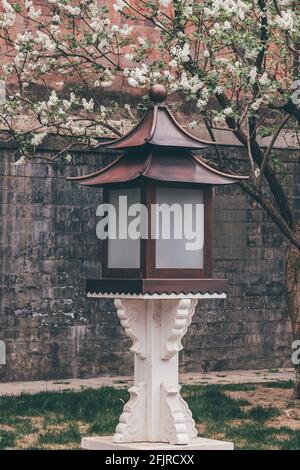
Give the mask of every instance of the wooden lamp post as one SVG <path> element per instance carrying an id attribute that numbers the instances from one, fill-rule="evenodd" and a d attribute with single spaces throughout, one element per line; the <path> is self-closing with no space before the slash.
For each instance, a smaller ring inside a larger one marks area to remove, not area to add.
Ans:
<path id="1" fill-rule="evenodd" d="M 131 349 L 135 357 L 134 386 L 129 389 L 131 399 L 125 406 L 114 437 L 83 438 L 82 448 L 97 449 L 175 448 L 194 449 L 231 449 L 233 444 L 199 438 L 188 406 L 179 394 L 178 373 L 178 352 L 182 349 L 181 340 L 187 331 L 199 299 L 211 299 L 226 298 L 227 280 L 212 278 L 212 190 L 214 186 L 231 184 L 248 177 L 226 174 L 211 167 L 192 152 L 213 144 L 193 137 L 178 124 L 164 103 L 167 95 L 163 85 L 154 85 L 149 92 L 153 103 L 137 126 L 123 137 L 103 144 L 106 148 L 124 151 L 114 162 L 90 175 L 70 179 L 75 180 L 84 186 L 104 188 L 104 203 L 114 207 L 118 216 L 114 220 L 118 234 L 105 239 L 103 253 L 103 279 L 87 280 L 87 298 L 114 298 L 118 314 L 126 333 L 133 342 Z M 145 209 L 139 218 L 140 237 L 128 237 L 128 218 L 122 217 L 129 207 L 135 208 L 130 215 L 136 215 L 136 208 L 142 205 Z M 169 229 L 165 238 L 161 232 L 162 207 L 169 210 Z M 191 234 L 197 234 L 198 243 L 191 248 Z"/>

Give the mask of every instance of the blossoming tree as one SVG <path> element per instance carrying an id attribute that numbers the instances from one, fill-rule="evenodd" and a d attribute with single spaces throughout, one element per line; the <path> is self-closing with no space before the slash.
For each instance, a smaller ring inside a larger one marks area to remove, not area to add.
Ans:
<path id="1" fill-rule="evenodd" d="M 74 145 L 97 148 L 100 139 L 109 133 L 119 135 L 122 130 L 122 119 L 116 118 L 121 112 L 116 103 L 104 106 L 102 97 L 104 88 L 120 90 L 125 82 L 130 89 L 148 89 L 150 84 L 157 82 L 166 84 L 170 93 L 183 95 L 195 110 L 190 126 L 203 125 L 216 145 L 219 167 L 229 169 L 230 164 L 217 142 L 218 129 L 230 132 L 246 150 L 250 178 L 249 183 L 241 183 L 242 189 L 263 208 L 288 240 L 289 246 L 286 266 L 288 302 L 295 340 L 300 340 L 300 222 L 296 219 L 284 185 L 278 173 L 278 163 L 274 159 L 273 150 L 278 138 L 284 134 L 299 147 L 299 131 L 300 115 L 299 100 L 300 9 L 298 0 L 116 0 L 110 11 L 101 0 L 47 0 L 42 12 L 38 2 L 27 0 L 18 3 L 2 0 L 3 11 L 0 17 L 0 37 L 4 50 L 1 68 L 2 91 L 0 110 L 0 123 L 4 130 L 3 139 L 14 141 L 19 150 L 18 165 L 35 156 L 35 149 L 49 134 L 54 133 L 70 138 L 65 148 L 50 159 L 71 158 L 68 153 Z M 142 20 L 153 26 L 150 37 L 141 37 L 139 25 Z M 300 399 L 300 369 L 297 365 L 295 395 Z M 134 120 L 129 106 L 125 106 L 126 117 Z"/>

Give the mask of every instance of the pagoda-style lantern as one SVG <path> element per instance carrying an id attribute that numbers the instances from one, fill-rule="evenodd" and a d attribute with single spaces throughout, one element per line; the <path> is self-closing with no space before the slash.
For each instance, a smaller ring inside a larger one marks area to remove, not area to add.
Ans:
<path id="1" fill-rule="evenodd" d="M 117 293 L 124 292 L 135 294 L 176 292 L 221 291 L 227 286 L 225 280 L 212 280 L 212 187 L 231 184 L 246 177 L 225 174 L 211 167 L 192 152 L 213 144 L 196 138 L 185 131 L 176 121 L 164 103 L 166 92 L 163 86 L 157 85 L 152 87 L 150 94 L 153 104 L 136 127 L 123 137 L 103 145 L 107 148 L 124 151 L 113 163 L 90 175 L 70 179 L 76 180 L 86 187 L 104 187 L 104 202 L 115 206 L 118 221 L 130 205 L 141 204 L 147 208 L 147 213 L 140 214 L 140 238 L 132 239 L 127 236 L 130 217 L 122 216 L 123 226 L 117 226 L 117 233 L 113 239 L 108 236 L 104 244 L 102 266 L 104 279 L 87 281 L 88 292 Z M 164 239 L 161 232 L 162 226 L 154 228 L 155 223 L 160 221 L 160 209 L 152 210 L 155 204 L 161 207 L 167 204 L 170 210 L 165 212 L 170 221 L 170 231 Z M 184 235 L 195 234 L 197 247 L 190 249 L 193 242 Z M 127 203 L 120 206 L 120 196 L 126 196 Z M 180 223 L 179 231 L 174 227 L 175 219 Z M 185 214 L 184 209 L 188 204 L 191 210 Z M 180 214 L 175 214 L 176 208 Z"/>
<path id="2" fill-rule="evenodd" d="M 131 350 L 135 353 L 135 382 L 130 391 L 131 399 L 125 407 L 114 438 L 85 438 L 82 445 L 86 448 L 111 449 L 113 445 L 120 445 L 127 449 L 135 449 L 123 443 L 141 442 L 164 442 L 196 449 L 207 448 L 232 448 L 231 444 L 199 439 L 189 409 L 179 393 L 178 376 L 178 352 L 182 347 L 180 341 L 191 321 L 197 301 L 202 298 L 226 298 L 227 280 L 212 279 L 212 191 L 214 186 L 229 185 L 247 177 L 222 173 L 206 163 L 193 152 L 213 144 L 199 139 L 191 135 L 180 126 L 164 103 L 167 95 L 164 86 L 156 85 L 150 89 L 150 97 L 153 103 L 136 127 L 123 137 L 103 144 L 106 148 L 122 151 L 121 155 L 112 163 L 90 175 L 70 179 L 75 180 L 87 187 L 102 187 L 104 204 L 97 215 L 106 217 L 107 229 L 104 241 L 102 265 L 103 271 L 102 279 L 87 281 L 87 294 L 89 298 L 114 298 L 121 322 L 133 343 Z M 162 221 L 163 215 L 170 222 L 164 229 Z M 130 236 L 130 224 L 134 221 L 134 236 Z M 109 214 L 109 205 L 116 210 Z M 102 218 L 101 227 L 105 224 Z"/>

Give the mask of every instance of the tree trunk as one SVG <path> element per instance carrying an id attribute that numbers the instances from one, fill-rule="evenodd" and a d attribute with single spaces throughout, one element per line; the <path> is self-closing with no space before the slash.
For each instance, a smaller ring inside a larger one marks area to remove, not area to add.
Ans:
<path id="1" fill-rule="evenodd" d="M 291 245 L 289 246 L 286 267 L 286 277 L 287 293 L 289 313 L 291 318 L 294 340 L 300 340 L 300 251 L 295 246 Z M 295 398 L 300 399 L 300 364 L 294 364 L 295 370 L 295 383 L 294 394 Z M 297 224 L 295 236 L 300 240 L 300 223 Z"/>

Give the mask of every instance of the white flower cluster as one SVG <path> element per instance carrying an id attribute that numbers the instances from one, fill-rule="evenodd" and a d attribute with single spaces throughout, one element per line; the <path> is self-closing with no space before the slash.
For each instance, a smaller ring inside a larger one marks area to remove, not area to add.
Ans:
<path id="1" fill-rule="evenodd" d="M 108 68 L 104 70 L 104 73 L 102 77 L 102 80 L 98 79 L 94 82 L 94 87 L 109 87 L 113 84 L 113 80 L 116 78 Z"/>
<path id="2" fill-rule="evenodd" d="M 41 46 L 41 48 L 50 52 L 54 52 L 56 49 L 56 43 L 45 33 L 39 30 L 37 30 L 36 33 L 36 38 L 35 36 L 34 41 L 37 45 Z"/>
<path id="3" fill-rule="evenodd" d="M 223 110 L 223 114 L 227 117 L 233 117 L 234 115 L 234 111 L 232 107 L 228 107 Z"/>
<path id="4" fill-rule="evenodd" d="M 0 19 L 0 28 L 5 28 L 10 27 L 14 25 L 16 19 L 16 15 L 14 10 L 11 4 L 6 0 L 2 0 L 2 4 L 4 12 L 1 14 Z"/>
<path id="5" fill-rule="evenodd" d="M 122 12 L 124 8 L 126 5 L 126 3 L 122 0 L 117 0 L 115 4 L 114 3 L 113 7 L 116 12 Z"/>
<path id="6" fill-rule="evenodd" d="M 269 84 L 270 82 L 270 80 L 268 76 L 267 72 L 264 72 L 262 76 L 260 77 L 259 82 L 262 86 L 265 86 Z"/>
<path id="7" fill-rule="evenodd" d="M 204 84 L 197 75 L 188 78 L 186 71 L 182 72 L 180 80 L 176 81 L 178 82 L 173 85 L 173 91 L 182 90 L 187 92 L 191 94 L 195 94 L 204 87 Z M 177 88 L 176 90 L 174 89 Z"/>
<path id="8" fill-rule="evenodd" d="M 295 32 L 295 26 L 294 22 L 295 18 L 295 14 L 291 11 L 283 11 L 282 13 L 275 18 L 275 22 L 279 27 L 281 29 L 285 31 Z"/>
<path id="9" fill-rule="evenodd" d="M 15 163 L 15 166 L 18 166 L 23 164 L 26 163 L 26 158 L 23 154 Z"/>
<path id="10" fill-rule="evenodd" d="M 249 73 L 249 75 L 250 83 L 253 84 L 256 82 L 257 76 L 257 69 L 256 67 L 252 67 Z"/>
<path id="11" fill-rule="evenodd" d="M 260 98 L 259 98 L 252 103 L 251 108 L 252 110 L 257 111 L 258 111 L 261 106 L 263 102 L 264 101 L 262 97 Z"/>
<path id="12" fill-rule="evenodd" d="M 128 84 L 133 87 L 137 87 L 146 85 L 150 82 L 149 71 L 149 67 L 145 64 L 143 64 L 139 67 L 137 67 L 133 69 L 125 68 L 124 72 L 123 72 L 125 77 L 127 77 Z"/>
<path id="13" fill-rule="evenodd" d="M 72 7 L 71 5 L 65 4 L 61 2 L 57 2 L 58 6 L 68 14 L 73 16 L 77 16 L 80 15 L 81 11 L 80 7 Z"/>
<path id="14" fill-rule="evenodd" d="M 84 97 L 82 100 L 83 109 L 88 112 L 93 112 L 94 108 L 94 100 L 92 99 L 91 98 L 88 102 Z"/>
<path id="15" fill-rule="evenodd" d="M 31 140 L 31 144 L 34 146 L 37 146 L 41 144 L 44 139 L 47 135 L 47 133 L 45 132 L 41 132 L 39 133 L 33 134 L 33 136 Z"/>
<path id="16" fill-rule="evenodd" d="M 172 47 L 170 51 L 172 56 L 174 60 L 180 63 L 183 63 L 188 62 L 190 57 L 191 53 L 190 47 L 188 43 L 186 43 L 182 46 L 178 44 Z"/>
<path id="17" fill-rule="evenodd" d="M 159 0 L 159 5 L 163 7 L 166 7 L 170 5 L 171 1 L 172 0 Z"/>
<path id="18" fill-rule="evenodd" d="M 28 14 L 27 12 L 29 18 L 34 20 L 35 19 L 39 18 L 41 14 L 41 10 L 36 10 L 33 5 L 33 2 L 30 0 L 25 0 L 25 8 L 28 10 Z"/>
<path id="19" fill-rule="evenodd" d="M 244 20 L 246 15 L 249 11 L 249 7 L 246 3 L 241 0 L 212 0 L 210 8 L 206 7 L 204 8 L 204 12 L 206 17 L 210 17 L 217 18 L 225 13 L 231 16 L 236 17 L 241 20 Z"/>

